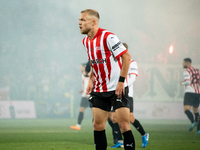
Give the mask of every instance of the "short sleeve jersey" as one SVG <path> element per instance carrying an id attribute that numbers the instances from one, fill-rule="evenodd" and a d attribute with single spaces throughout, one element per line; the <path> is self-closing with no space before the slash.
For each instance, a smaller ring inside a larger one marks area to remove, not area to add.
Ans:
<path id="1" fill-rule="evenodd" d="M 92 67 L 95 78 L 93 91 L 96 92 L 105 92 L 114 91 L 118 82 L 121 70 L 122 65 L 120 61 L 120 56 L 128 51 L 126 49 L 120 41 L 117 36 L 107 30 L 99 28 L 98 32 L 97 33 L 93 39 L 90 39 L 87 35 L 83 40 L 83 44 L 86 49 L 91 66 Z"/>
<path id="2" fill-rule="evenodd" d="M 183 73 L 184 79 L 184 81 L 185 81 L 189 80 L 190 82 L 190 84 L 185 86 L 185 92 L 194 93 L 200 94 L 200 74 L 199 70 L 192 67 L 187 68 Z"/>
<path id="3" fill-rule="evenodd" d="M 128 73 L 126 78 L 129 89 L 129 96 L 132 97 L 133 97 L 133 83 L 135 80 L 136 76 L 138 76 L 138 69 L 137 62 L 133 60 L 131 60 Z"/>

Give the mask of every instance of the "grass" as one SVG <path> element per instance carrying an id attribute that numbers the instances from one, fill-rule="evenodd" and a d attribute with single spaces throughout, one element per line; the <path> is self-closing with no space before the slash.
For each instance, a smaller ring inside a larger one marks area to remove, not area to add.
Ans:
<path id="1" fill-rule="evenodd" d="M 81 131 L 75 131 L 70 129 L 69 126 L 76 124 L 76 119 L 50 119 L 16 120 L 9 120 L 0 119 L 0 149 L 3 150 L 94 150 L 93 135 L 92 125 L 91 120 L 87 119 L 83 120 L 82 127 Z M 193 131 L 189 132 L 187 130 L 189 126 L 189 121 L 185 120 L 180 121 L 174 120 L 140 120 L 141 124 L 142 124 L 146 131 L 150 133 L 150 140 L 149 145 L 144 149 L 149 150 L 191 150 L 200 149 L 200 135 L 196 135 L 196 127 Z M 136 150 L 142 150 L 142 144 L 140 135 L 132 125 L 132 130 L 135 138 L 136 144 Z M 106 131 L 108 144 L 108 148 L 113 145 L 112 140 L 111 128 L 107 124 Z"/>

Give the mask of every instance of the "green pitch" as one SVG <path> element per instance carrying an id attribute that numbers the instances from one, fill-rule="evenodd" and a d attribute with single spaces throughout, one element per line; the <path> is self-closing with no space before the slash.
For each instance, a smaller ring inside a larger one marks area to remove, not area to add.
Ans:
<path id="1" fill-rule="evenodd" d="M 93 137 L 93 133 L 91 120 L 87 119 L 83 120 L 82 125 L 81 131 L 77 131 L 71 130 L 69 126 L 76 124 L 76 119 L 49 119 L 17 120 L 8 120 L 0 119 L 0 149 L 3 150 L 94 150 Z M 185 120 L 184 121 L 164 120 L 140 120 L 140 121 L 145 129 L 150 135 L 150 140 L 148 146 L 144 149 L 149 150 L 193 150 L 200 149 L 200 135 L 196 135 L 196 127 L 193 131 L 189 132 L 187 130 L 189 126 L 189 121 Z M 136 145 L 136 150 L 142 150 L 142 144 L 140 135 L 132 125 L 132 130 L 135 137 Z M 108 124 L 106 130 L 108 144 L 108 148 L 113 145 L 112 140 L 111 130 Z"/>

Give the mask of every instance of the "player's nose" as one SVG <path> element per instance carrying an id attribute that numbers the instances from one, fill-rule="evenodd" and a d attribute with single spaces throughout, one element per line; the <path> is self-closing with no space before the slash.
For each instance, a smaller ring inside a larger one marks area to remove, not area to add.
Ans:
<path id="1" fill-rule="evenodd" d="M 79 27 L 82 23 L 81 20 L 79 20 Z"/>

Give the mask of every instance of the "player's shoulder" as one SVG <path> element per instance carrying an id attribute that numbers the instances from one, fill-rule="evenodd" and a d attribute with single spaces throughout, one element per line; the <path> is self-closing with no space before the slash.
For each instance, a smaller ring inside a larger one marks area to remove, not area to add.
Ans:
<path id="1" fill-rule="evenodd" d="M 199 72 L 199 69 L 197 68 L 194 69 L 198 72 Z"/>
<path id="2" fill-rule="evenodd" d="M 192 67 L 189 67 L 184 70 L 186 71 L 190 71 L 195 68 Z"/>
<path id="3" fill-rule="evenodd" d="M 199 70 L 193 67 L 190 67 L 185 70 L 186 71 L 190 73 L 191 72 L 197 71 Z"/>
<path id="4" fill-rule="evenodd" d="M 137 66 L 137 62 L 135 60 L 131 59 L 130 65 L 135 66 Z"/>
<path id="5" fill-rule="evenodd" d="M 188 73 L 192 71 L 188 68 L 184 70 L 184 73 Z"/>
<path id="6" fill-rule="evenodd" d="M 102 32 L 104 32 L 108 34 L 114 34 L 114 33 L 106 29 L 100 28 L 99 30 Z"/>
<path id="7" fill-rule="evenodd" d="M 110 38 L 115 36 L 116 35 L 112 32 L 106 29 L 102 29 L 101 27 L 101 32 L 104 33 L 105 37 Z"/>
<path id="8" fill-rule="evenodd" d="M 192 72 L 191 66 L 190 68 L 186 68 L 183 73 L 185 75 L 191 74 Z"/>
<path id="9" fill-rule="evenodd" d="M 134 60 L 132 58 L 130 63 L 136 64 L 138 63 Z"/>

